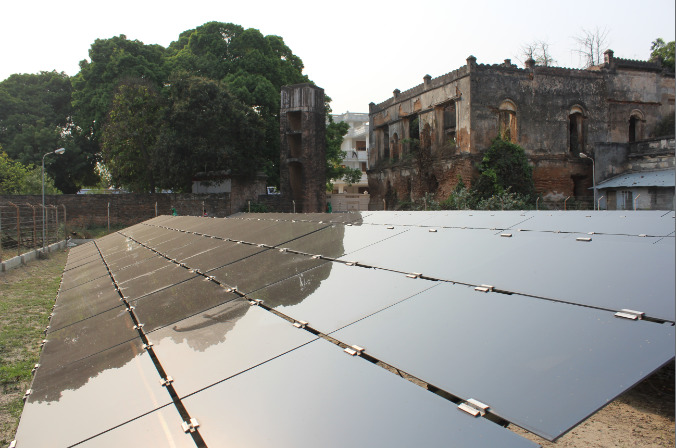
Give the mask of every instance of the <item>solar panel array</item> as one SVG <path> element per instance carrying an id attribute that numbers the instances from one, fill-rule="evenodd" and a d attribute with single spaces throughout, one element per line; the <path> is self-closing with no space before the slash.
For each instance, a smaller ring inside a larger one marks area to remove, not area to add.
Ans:
<path id="1" fill-rule="evenodd" d="M 553 441 L 674 357 L 674 212 L 367 212 L 348 214 L 249 214 L 225 219 L 161 216 L 71 250 L 42 351 L 16 437 L 16 447 L 49 446 L 257 446 L 381 446 L 528 447 L 537 445 L 502 427 L 511 423 Z"/>

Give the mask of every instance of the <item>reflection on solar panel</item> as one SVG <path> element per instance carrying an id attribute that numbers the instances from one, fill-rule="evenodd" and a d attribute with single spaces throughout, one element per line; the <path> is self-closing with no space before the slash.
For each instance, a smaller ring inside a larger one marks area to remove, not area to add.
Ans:
<path id="1" fill-rule="evenodd" d="M 344 214 L 252 214 L 223 219 L 161 216 L 71 250 L 40 360 L 17 433 L 16 446 L 252 446 L 460 446 L 530 447 L 533 443 L 502 427 L 511 423 L 553 441 L 674 357 L 674 213 L 506 212 L 377 212 Z"/>

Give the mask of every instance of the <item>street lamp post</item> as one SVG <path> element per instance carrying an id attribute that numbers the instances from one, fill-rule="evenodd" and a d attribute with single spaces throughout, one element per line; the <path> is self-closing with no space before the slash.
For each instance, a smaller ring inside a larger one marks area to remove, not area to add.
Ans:
<path id="1" fill-rule="evenodd" d="M 596 199 L 597 193 L 596 189 L 595 176 L 595 163 L 594 159 L 586 154 L 581 152 L 579 155 L 582 159 L 583 158 L 591 160 L 592 164 L 593 189 L 594 197 L 593 209 L 596 210 Z M 600 211 L 600 206 L 599 209 Z"/>
<path id="2" fill-rule="evenodd" d="M 42 160 L 42 221 L 42 241 L 43 251 L 44 253 L 46 235 L 45 234 L 45 222 L 46 218 L 45 205 L 45 183 L 44 179 L 45 163 L 45 157 L 51 154 L 55 154 L 59 155 L 65 153 L 65 148 L 61 148 L 51 151 L 43 155 Z"/>

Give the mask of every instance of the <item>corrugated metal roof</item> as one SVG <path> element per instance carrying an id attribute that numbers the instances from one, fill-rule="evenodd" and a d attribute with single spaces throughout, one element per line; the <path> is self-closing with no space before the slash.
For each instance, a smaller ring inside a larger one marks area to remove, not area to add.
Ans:
<path id="1" fill-rule="evenodd" d="M 642 172 L 625 173 L 602 182 L 597 185 L 597 189 L 628 187 L 675 187 L 675 170 L 670 170 Z"/>

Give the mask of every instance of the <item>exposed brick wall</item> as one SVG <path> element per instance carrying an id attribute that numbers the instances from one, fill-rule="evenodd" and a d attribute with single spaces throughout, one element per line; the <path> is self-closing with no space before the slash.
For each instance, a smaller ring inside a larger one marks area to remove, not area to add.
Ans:
<path id="1" fill-rule="evenodd" d="M 154 217 L 156 205 L 158 215 L 171 214 L 174 206 L 179 215 L 201 215 L 203 205 L 209 216 L 223 217 L 231 214 L 230 194 L 138 194 L 84 195 L 47 195 L 44 202 L 48 205 L 66 206 L 67 225 L 106 225 L 108 221 L 108 214 L 110 210 L 110 225 L 132 225 Z M 42 195 L 1 195 L 0 204 L 12 203 L 28 203 L 36 205 L 42 203 Z"/>

